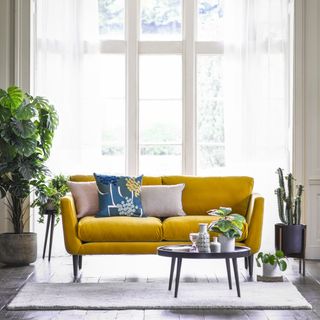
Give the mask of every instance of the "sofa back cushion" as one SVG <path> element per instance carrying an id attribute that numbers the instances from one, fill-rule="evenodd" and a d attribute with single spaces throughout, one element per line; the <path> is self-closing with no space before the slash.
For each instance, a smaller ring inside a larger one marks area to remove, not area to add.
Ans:
<path id="1" fill-rule="evenodd" d="M 182 201 L 182 193 L 184 188 L 184 184 L 179 184 L 175 185 L 145 185 L 141 187 L 141 200 L 144 213 L 146 216 L 150 216 L 162 218 L 176 216 L 184 216 L 185 214 L 183 210 Z"/>
<path id="2" fill-rule="evenodd" d="M 248 205 L 254 182 L 253 178 L 242 176 L 214 177 L 177 176 L 162 176 L 162 184 L 168 185 L 184 183 L 185 187 L 183 192 L 182 199 L 183 209 L 187 215 L 200 215 L 207 214 L 208 210 L 222 206 L 227 207 L 231 207 L 233 212 L 246 216 Z"/>
<path id="3" fill-rule="evenodd" d="M 183 210 L 188 215 L 206 215 L 208 210 L 222 206 L 231 207 L 233 212 L 236 212 L 245 216 L 247 212 L 250 196 L 252 192 L 254 183 L 253 178 L 244 176 L 209 177 L 184 176 L 165 176 L 159 177 L 147 176 L 143 176 L 142 185 L 172 185 L 184 183 L 185 187 L 183 191 L 182 198 Z M 70 181 L 80 182 L 91 181 L 95 180 L 93 175 L 75 175 L 70 177 Z"/>
<path id="4" fill-rule="evenodd" d="M 74 175 L 70 176 L 69 180 L 75 182 L 88 182 L 95 181 L 95 179 L 93 175 Z"/>
<path id="5" fill-rule="evenodd" d="M 68 181 L 67 184 L 71 192 L 74 199 L 77 212 L 77 218 L 81 218 L 85 216 L 94 216 L 98 213 L 99 209 L 98 198 L 98 189 L 95 181 L 77 181 L 79 182 L 72 181 Z"/>

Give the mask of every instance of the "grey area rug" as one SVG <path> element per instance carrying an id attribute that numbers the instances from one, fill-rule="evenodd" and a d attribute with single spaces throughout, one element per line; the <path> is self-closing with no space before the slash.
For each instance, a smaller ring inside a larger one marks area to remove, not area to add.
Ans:
<path id="1" fill-rule="evenodd" d="M 184 282 L 180 283 L 178 299 L 173 297 L 173 292 L 167 290 L 167 283 L 161 282 L 111 282 L 109 283 L 27 283 L 7 307 L 10 310 L 57 310 L 78 309 L 95 310 L 126 309 L 166 309 L 170 310 L 187 309 L 201 309 L 205 310 L 218 309 L 311 309 L 311 306 L 299 292 L 291 282 L 274 283 L 241 282 L 241 298 L 237 297 L 235 288 L 229 290 L 226 283 L 190 283 Z"/>

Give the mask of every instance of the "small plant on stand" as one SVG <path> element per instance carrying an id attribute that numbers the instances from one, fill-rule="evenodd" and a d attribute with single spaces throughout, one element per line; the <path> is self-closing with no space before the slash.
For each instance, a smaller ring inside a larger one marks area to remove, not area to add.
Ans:
<path id="1" fill-rule="evenodd" d="M 61 174 L 53 176 L 51 179 L 44 179 L 38 183 L 35 192 L 36 197 L 32 204 L 32 207 L 39 207 L 39 216 L 38 223 L 44 223 L 44 217 L 48 210 L 55 211 L 55 220 L 57 224 L 60 219 L 60 212 L 61 214 L 60 205 L 60 198 L 66 195 L 69 190 L 67 185 L 68 177 Z"/>

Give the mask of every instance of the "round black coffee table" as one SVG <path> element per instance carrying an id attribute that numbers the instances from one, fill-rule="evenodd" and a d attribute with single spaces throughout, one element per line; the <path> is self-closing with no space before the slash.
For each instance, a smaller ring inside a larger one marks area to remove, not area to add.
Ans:
<path id="1" fill-rule="evenodd" d="M 178 297 L 178 292 L 180 277 L 181 267 L 182 263 L 182 259 L 225 259 L 228 279 L 229 289 L 232 289 L 231 275 L 230 266 L 230 259 L 232 259 L 234 274 L 238 297 L 240 297 L 240 290 L 237 261 L 237 258 L 246 257 L 250 257 L 250 248 L 246 247 L 236 247 L 233 252 L 209 253 L 205 253 L 195 252 L 191 251 L 191 246 L 181 245 L 174 245 L 172 246 L 162 246 L 158 248 L 158 255 L 167 257 L 171 257 L 171 265 L 168 290 L 171 290 L 176 259 L 177 259 L 177 264 L 175 284 L 175 290 L 174 297 Z"/>

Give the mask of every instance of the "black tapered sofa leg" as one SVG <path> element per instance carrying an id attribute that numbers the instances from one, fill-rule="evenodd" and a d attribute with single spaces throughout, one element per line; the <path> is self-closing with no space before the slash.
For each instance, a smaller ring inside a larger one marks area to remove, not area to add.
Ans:
<path id="1" fill-rule="evenodd" d="M 253 275 L 253 268 L 254 258 L 254 254 L 251 254 L 248 258 L 249 274 L 250 277 L 254 276 Z"/>
<path id="2" fill-rule="evenodd" d="M 83 269 L 82 268 L 82 255 L 79 255 L 79 270 Z"/>
<path id="3" fill-rule="evenodd" d="M 244 261 L 245 269 L 248 269 L 248 258 L 246 257 L 244 257 Z"/>
<path id="4" fill-rule="evenodd" d="M 73 270 L 74 280 L 75 282 L 78 278 L 79 264 L 79 255 L 74 255 L 72 256 L 73 260 Z"/>

